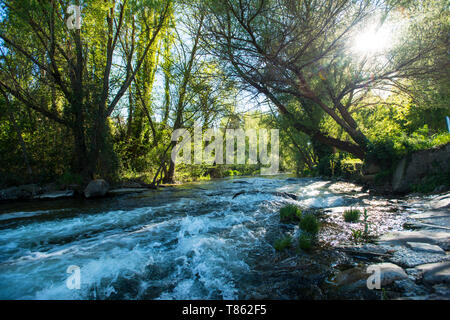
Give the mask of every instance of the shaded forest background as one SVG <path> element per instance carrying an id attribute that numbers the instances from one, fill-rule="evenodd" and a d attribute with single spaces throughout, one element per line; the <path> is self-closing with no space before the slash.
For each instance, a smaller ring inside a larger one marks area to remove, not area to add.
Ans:
<path id="1" fill-rule="evenodd" d="M 137 179 L 156 186 L 164 182 L 197 180 L 259 172 L 259 165 L 175 165 L 169 158 L 175 142 L 171 141 L 171 133 L 178 128 L 193 128 L 196 121 L 204 128 L 221 128 L 224 135 L 227 128 L 280 128 L 281 171 L 295 172 L 300 175 L 351 175 L 365 166 L 375 164 L 380 167 L 379 180 L 390 178 L 395 162 L 412 151 L 430 148 L 450 142 L 444 116 L 450 116 L 449 99 L 449 18 L 447 1 L 352 1 L 226 0 L 222 1 L 128 0 L 107 1 L 103 0 L 68 1 L 1 0 L 0 9 L 0 186 L 57 181 L 60 185 L 83 184 L 94 178 L 104 178 L 111 182 Z M 350 50 L 350 43 L 368 25 L 400 25 L 395 43 L 383 52 L 357 55 Z M 69 29 L 67 8 L 72 4 L 81 6 L 82 29 Z M 448 181 L 448 173 L 436 178 L 436 184 Z"/>

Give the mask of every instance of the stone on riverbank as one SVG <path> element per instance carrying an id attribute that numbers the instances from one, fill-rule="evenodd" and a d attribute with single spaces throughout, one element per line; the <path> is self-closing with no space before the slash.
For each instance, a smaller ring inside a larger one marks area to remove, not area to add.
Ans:
<path id="1" fill-rule="evenodd" d="M 49 200 L 72 197 L 74 196 L 75 192 L 74 190 L 66 190 L 64 191 L 59 191 L 46 193 L 33 197 L 33 199 L 48 200 Z"/>
<path id="2" fill-rule="evenodd" d="M 406 247 L 400 246 L 394 247 L 395 253 L 388 259 L 392 262 L 404 267 L 409 268 L 424 264 L 439 262 L 450 260 L 450 256 L 440 253 L 432 253 L 421 251 L 416 251 Z"/>
<path id="3" fill-rule="evenodd" d="M 439 246 L 426 243 L 416 242 L 406 242 L 406 245 L 411 249 L 415 251 L 420 251 L 428 253 L 441 254 L 445 254 L 445 251 L 440 247 Z"/>
<path id="4" fill-rule="evenodd" d="M 87 186 L 84 191 L 84 194 L 86 198 L 102 197 L 106 195 L 109 189 L 109 185 L 105 180 L 101 179 L 96 179 L 98 180 L 92 180 Z"/>
<path id="5" fill-rule="evenodd" d="M 125 188 L 113 189 L 108 191 L 108 194 L 113 195 L 120 195 L 134 193 L 141 193 L 150 190 L 149 188 L 145 188 L 139 187 L 141 188 Z"/>
<path id="6" fill-rule="evenodd" d="M 31 195 L 31 193 L 26 190 L 24 190 L 19 187 L 13 187 L 1 190 L 0 191 L 0 201 L 17 200 L 28 199 Z"/>
<path id="7" fill-rule="evenodd" d="M 386 234 L 380 237 L 378 243 L 381 245 L 404 245 L 408 242 L 420 242 L 438 245 L 445 250 L 450 250 L 450 231 L 441 231 L 421 230 L 419 231 L 399 231 Z"/>
<path id="8" fill-rule="evenodd" d="M 423 281 L 427 283 L 433 284 L 440 283 L 445 283 L 450 284 L 450 261 L 446 261 L 446 262 L 426 264 L 422 265 L 416 267 L 417 270 L 423 272 Z"/>
<path id="9" fill-rule="evenodd" d="M 395 281 L 397 280 L 401 280 L 408 279 L 408 276 L 404 270 L 399 266 L 395 264 L 391 263 L 378 263 L 380 264 L 375 264 L 368 267 L 377 268 L 379 271 L 380 269 L 381 286 L 385 286 L 389 285 Z"/>

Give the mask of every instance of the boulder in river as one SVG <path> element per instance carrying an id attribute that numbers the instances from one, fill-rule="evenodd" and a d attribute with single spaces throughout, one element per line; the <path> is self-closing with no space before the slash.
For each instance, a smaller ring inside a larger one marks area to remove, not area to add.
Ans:
<path id="1" fill-rule="evenodd" d="M 87 186 L 84 191 L 84 194 L 86 198 L 102 197 L 106 195 L 109 189 L 109 185 L 105 180 L 101 179 L 95 179 L 97 180 L 92 180 Z"/>

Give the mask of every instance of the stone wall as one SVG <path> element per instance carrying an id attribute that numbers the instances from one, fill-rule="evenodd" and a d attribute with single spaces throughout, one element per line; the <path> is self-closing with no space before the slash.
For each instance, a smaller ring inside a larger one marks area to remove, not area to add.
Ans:
<path id="1" fill-rule="evenodd" d="M 440 147 L 426 150 L 422 150 L 411 154 L 400 161 L 397 166 L 393 176 L 392 187 L 394 192 L 401 193 L 406 193 L 411 191 L 414 184 L 420 183 L 422 179 L 428 175 L 448 172 L 450 169 L 450 143 L 449 143 Z"/>

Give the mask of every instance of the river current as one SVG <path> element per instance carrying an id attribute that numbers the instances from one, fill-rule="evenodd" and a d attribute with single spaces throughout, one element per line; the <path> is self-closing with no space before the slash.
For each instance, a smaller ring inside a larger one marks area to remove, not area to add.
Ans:
<path id="1" fill-rule="evenodd" d="M 287 231 L 294 235 L 299 232 L 298 227 L 287 227 L 279 224 L 279 209 L 284 205 L 292 203 L 305 208 L 330 208 L 357 205 L 359 200 L 350 194 L 337 193 L 327 187 L 327 181 L 309 178 L 296 179 L 280 176 L 269 178 L 260 177 L 227 179 L 195 183 L 134 194 L 95 200 L 72 199 L 0 205 L 0 299 L 203 299 L 292 298 L 275 294 L 276 282 L 288 277 L 265 272 L 273 267 L 275 254 L 274 241 Z M 68 266 L 79 266 L 81 289 L 68 289 Z M 252 296 L 253 288 L 259 288 L 259 296 Z M 296 201 L 285 194 L 296 194 Z"/>

